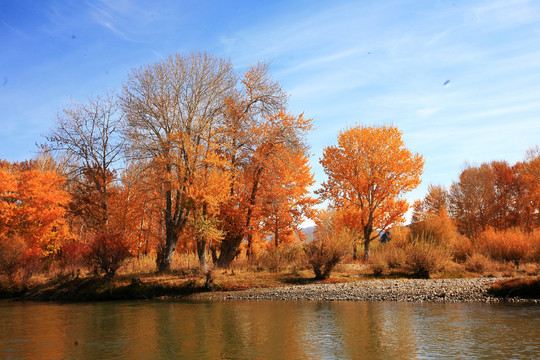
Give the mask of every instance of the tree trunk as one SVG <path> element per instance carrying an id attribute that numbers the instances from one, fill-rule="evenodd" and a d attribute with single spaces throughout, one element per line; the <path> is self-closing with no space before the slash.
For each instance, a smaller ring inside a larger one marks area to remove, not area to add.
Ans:
<path id="1" fill-rule="evenodd" d="M 165 245 L 161 250 L 160 248 L 160 253 L 158 256 L 158 271 L 161 273 L 169 271 L 171 266 L 176 247 L 178 240 L 178 235 L 174 229 L 170 224 L 167 224 L 166 236 L 166 240 Z"/>
<path id="2" fill-rule="evenodd" d="M 157 260 L 158 264 L 158 272 L 169 272 L 179 237 L 179 233 L 183 228 L 189 215 L 189 210 L 180 208 L 180 191 L 176 189 L 176 197 L 173 199 L 172 190 L 167 190 L 165 194 L 166 202 L 165 218 L 166 238 L 165 246 L 161 250 Z M 174 199 L 174 207 L 173 205 L 173 201 Z"/>
<path id="3" fill-rule="evenodd" d="M 206 256 L 206 240 L 204 239 L 198 239 L 197 244 L 197 251 L 199 262 L 200 269 L 205 272 L 208 271 L 208 266 Z"/>
<path id="4" fill-rule="evenodd" d="M 353 245 L 353 260 L 357 260 L 358 258 L 358 244 L 356 239 L 355 238 Z"/>
<path id="5" fill-rule="evenodd" d="M 226 235 L 224 239 L 221 241 L 220 254 L 217 264 L 218 268 L 228 268 L 232 262 L 240 252 L 239 247 L 244 237 L 241 235 L 231 235 L 233 236 Z M 247 211 L 244 229 L 248 231 L 250 230 L 250 225 L 258 189 L 260 178 L 264 168 L 261 165 L 257 170 L 251 191 L 249 205 Z M 248 242 L 252 242 L 249 239 L 249 235 L 248 234 Z"/>
<path id="6" fill-rule="evenodd" d="M 253 257 L 252 237 L 251 233 L 250 232 L 247 237 L 247 243 L 246 256 L 248 259 L 252 259 Z"/>
<path id="7" fill-rule="evenodd" d="M 369 256 L 370 250 L 370 244 L 371 240 L 369 239 L 364 239 L 364 261 L 367 261 Z"/>
<path id="8" fill-rule="evenodd" d="M 364 240 L 364 261 L 367 261 L 368 257 L 369 257 L 370 249 L 371 236 L 373 229 L 372 223 L 373 219 L 372 215 L 370 214 L 367 225 L 364 226 L 364 232 L 363 230 Z"/>
<path id="9" fill-rule="evenodd" d="M 239 247 L 244 237 L 238 236 L 233 237 L 225 237 L 221 242 L 220 249 L 220 253 L 219 257 L 217 261 L 217 268 L 228 268 L 232 262 L 240 252 Z"/>

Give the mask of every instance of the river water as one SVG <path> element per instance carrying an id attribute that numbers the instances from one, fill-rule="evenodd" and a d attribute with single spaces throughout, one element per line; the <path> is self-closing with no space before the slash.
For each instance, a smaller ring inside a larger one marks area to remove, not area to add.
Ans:
<path id="1" fill-rule="evenodd" d="M 212 302 L 116 302 L 63 304 L 1 301 L 0 306 L 0 359 L 417 359 L 472 358 L 499 359 L 518 358 L 529 359 L 540 358 L 540 306 L 532 304 L 449 304 L 373 302 L 246 301 Z"/>

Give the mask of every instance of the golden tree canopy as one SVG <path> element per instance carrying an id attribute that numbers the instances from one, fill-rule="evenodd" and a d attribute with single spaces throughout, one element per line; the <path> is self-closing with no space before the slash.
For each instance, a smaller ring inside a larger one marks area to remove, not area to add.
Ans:
<path id="1" fill-rule="evenodd" d="M 364 241 L 368 242 L 373 239 L 372 230 L 377 229 L 381 232 L 394 224 L 402 221 L 404 215 L 408 208 L 407 201 L 399 198 L 401 194 L 412 190 L 420 184 L 424 161 L 421 155 L 412 153 L 406 148 L 402 139 L 402 134 L 395 126 L 357 126 L 341 132 L 338 137 L 338 145 L 324 148 L 323 157 L 320 161 L 328 177 L 318 192 L 323 198 L 331 201 L 335 208 L 349 209 L 355 212 L 357 221 L 364 233 Z"/>

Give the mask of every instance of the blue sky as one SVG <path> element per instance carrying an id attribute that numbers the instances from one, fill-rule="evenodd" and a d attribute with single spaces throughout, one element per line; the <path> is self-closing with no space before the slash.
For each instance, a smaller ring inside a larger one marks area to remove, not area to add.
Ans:
<path id="1" fill-rule="evenodd" d="M 335 143 L 339 130 L 355 125 L 392 124 L 403 130 L 406 146 L 425 157 L 426 163 L 422 186 L 407 196 L 411 200 L 423 197 L 429 183 L 447 185 L 456 179 L 465 161 L 479 163 L 494 160 L 507 160 L 512 163 L 523 159 L 526 150 L 540 142 L 540 1 L 515 0 L 337 1 L 128 1 L 24 1 L 0 0 L 0 158 L 15 161 L 34 157 L 36 145 L 54 124 L 57 112 L 72 101 L 79 102 L 108 90 L 119 90 L 130 69 L 155 62 L 175 52 L 206 51 L 230 59 L 239 71 L 260 60 L 270 61 L 272 75 L 290 95 L 289 111 L 313 118 L 315 127 L 308 140 L 311 144 L 312 164 L 318 184 L 326 179 L 318 161 L 324 147 Z"/>

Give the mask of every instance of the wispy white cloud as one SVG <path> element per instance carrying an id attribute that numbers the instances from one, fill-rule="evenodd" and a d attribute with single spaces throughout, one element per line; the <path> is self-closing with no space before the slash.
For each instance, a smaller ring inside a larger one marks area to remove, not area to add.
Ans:
<path id="1" fill-rule="evenodd" d="M 538 9 L 533 6 L 531 0 L 500 0 L 498 1 L 489 1 L 475 8 L 474 13 L 474 17 L 477 22 L 483 26 L 494 27 L 513 27 L 519 24 L 525 24 L 537 21 Z"/>

